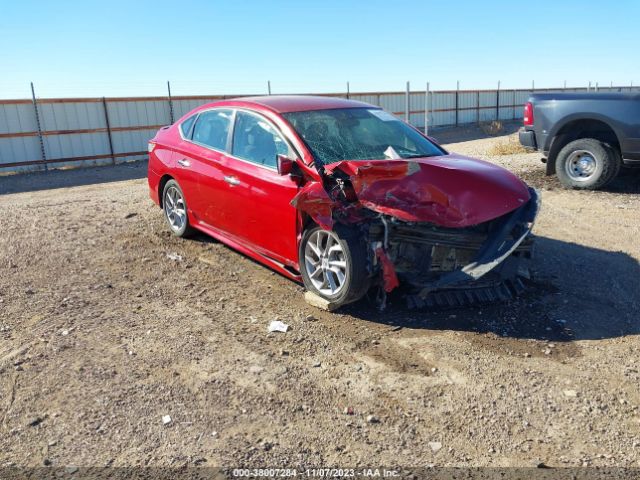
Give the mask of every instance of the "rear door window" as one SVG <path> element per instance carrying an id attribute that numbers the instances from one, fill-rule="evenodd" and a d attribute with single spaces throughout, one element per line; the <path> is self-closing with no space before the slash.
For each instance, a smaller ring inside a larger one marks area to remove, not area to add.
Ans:
<path id="1" fill-rule="evenodd" d="M 233 113 L 231 110 L 222 110 L 218 109 L 203 112 L 199 114 L 195 125 L 193 131 L 192 139 L 195 143 L 218 150 L 223 151 L 227 151 L 227 144 L 230 126 Z"/>
<path id="2" fill-rule="evenodd" d="M 192 127 L 197 115 L 192 115 L 192 116 L 188 118 L 180 124 L 180 128 L 182 135 L 185 139 L 190 139 L 191 137 L 191 133 Z"/>

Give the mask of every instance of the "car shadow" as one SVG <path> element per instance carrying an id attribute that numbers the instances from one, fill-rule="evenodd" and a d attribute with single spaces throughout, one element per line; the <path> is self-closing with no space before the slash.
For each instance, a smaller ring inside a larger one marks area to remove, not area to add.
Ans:
<path id="1" fill-rule="evenodd" d="M 88 167 L 81 167 L 70 169 L 55 169 L 43 170 L 35 172 L 21 173 L 0 176 L 0 194 L 9 194 L 80 186 L 129 180 L 147 178 L 147 161 L 136 161 L 111 165 Z"/>
<path id="2" fill-rule="evenodd" d="M 621 337 L 640 333 L 640 318 L 637 314 L 640 309 L 640 263 L 627 253 L 606 251 L 544 237 L 536 237 L 535 280 L 527 282 L 527 290 L 520 296 L 508 302 L 460 308 L 413 310 L 406 308 L 402 292 L 390 296 L 387 308 L 380 312 L 373 303 L 365 299 L 355 304 L 344 306 L 341 312 L 368 321 L 402 327 L 424 329 L 492 333 L 504 337 L 564 342 Z"/>

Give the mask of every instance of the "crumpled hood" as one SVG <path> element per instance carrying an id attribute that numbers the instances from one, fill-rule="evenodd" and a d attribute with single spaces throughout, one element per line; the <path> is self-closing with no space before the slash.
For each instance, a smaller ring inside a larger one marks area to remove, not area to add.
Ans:
<path id="1" fill-rule="evenodd" d="M 459 155 L 452 155 L 405 160 L 342 161 L 325 167 L 325 174 L 330 174 L 339 170 L 348 175 L 351 181 L 359 203 L 366 208 L 410 222 L 428 222 L 447 227 L 465 227 L 485 222 L 503 215 L 525 204 L 531 198 L 527 186 L 516 176 L 507 170 L 488 162 Z"/>

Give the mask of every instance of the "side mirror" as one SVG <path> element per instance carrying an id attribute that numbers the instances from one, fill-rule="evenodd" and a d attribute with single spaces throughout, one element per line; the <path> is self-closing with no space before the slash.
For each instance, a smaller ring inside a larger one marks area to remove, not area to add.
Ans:
<path id="1" fill-rule="evenodd" d="M 283 176 L 288 175 L 292 173 L 295 161 L 291 159 L 284 155 L 279 154 L 277 157 L 277 170 L 279 174 Z"/>

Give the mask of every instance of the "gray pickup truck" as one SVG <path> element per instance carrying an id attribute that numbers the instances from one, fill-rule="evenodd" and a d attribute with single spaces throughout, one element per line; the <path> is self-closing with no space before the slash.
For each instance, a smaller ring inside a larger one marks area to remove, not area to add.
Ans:
<path id="1" fill-rule="evenodd" d="M 524 108 L 524 124 L 519 133 L 519 140 L 524 147 L 543 152 L 547 175 L 556 174 L 561 183 L 569 188 L 594 190 L 603 187 L 618 175 L 622 167 L 640 167 L 640 93 L 546 93 L 531 95 Z"/>

